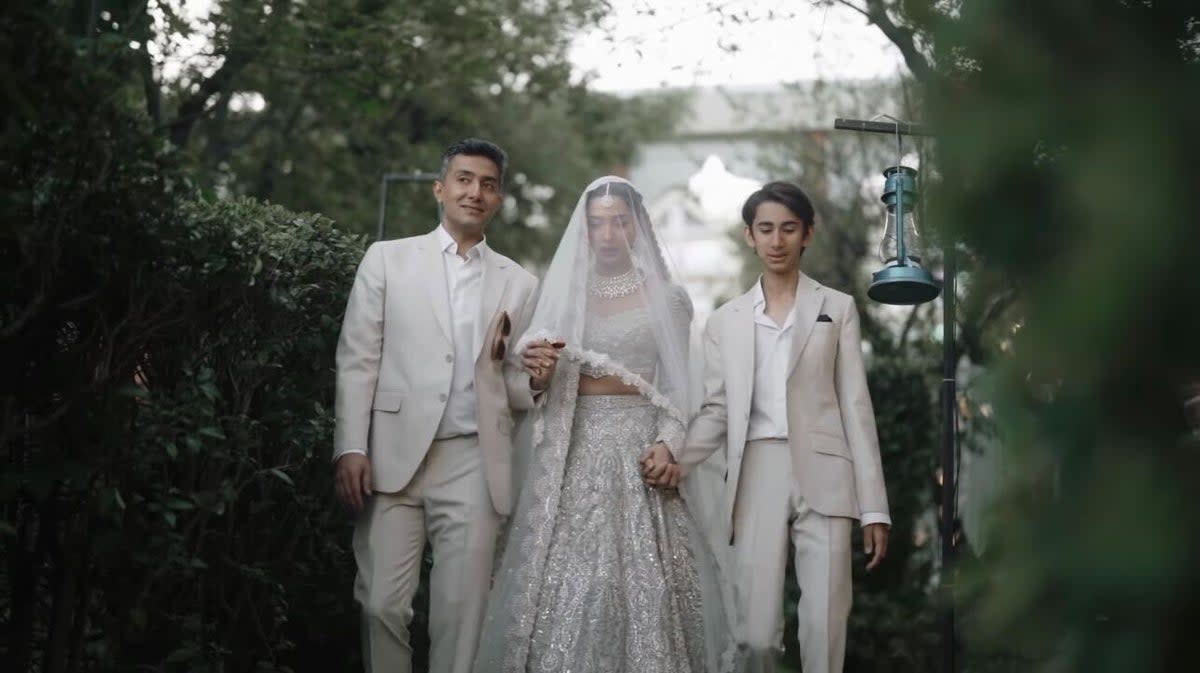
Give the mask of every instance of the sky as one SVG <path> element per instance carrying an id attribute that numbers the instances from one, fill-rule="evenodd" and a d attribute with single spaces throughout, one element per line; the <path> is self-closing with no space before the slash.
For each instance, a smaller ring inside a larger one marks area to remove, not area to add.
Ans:
<path id="1" fill-rule="evenodd" d="M 610 0 L 614 11 L 606 21 L 576 37 L 569 52 L 579 77 L 590 74 L 593 89 L 616 92 L 697 85 L 763 85 L 817 79 L 852 79 L 894 76 L 905 68 L 900 54 L 878 29 L 866 23 L 862 15 L 844 6 L 821 6 L 811 0 L 738 0 L 730 3 L 719 0 Z"/>
<path id="2" fill-rule="evenodd" d="M 574 37 L 569 53 L 577 78 L 589 77 L 592 89 L 613 92 L 628 92 L 668 86 L 717 85 L 758 86 L 823 78 L 848 79 L 894 76 L 904 68 L 899 52 L 861 15 L 843 6 L 824 6 L 812 0 L 608 0 L 613 12 L 604 21 Z M 195 63 L 209 47 L 211 37 L 202 21 L 208 15 L 213 0 L 153 0 L 177 7 L 199 30 L 190 36 L 170 35 L 170 45 L 150 45 L 152 54 L 163 50 L 172 55 L 162 63 L 164 78 L 173 79 L 186 61 Z"/>

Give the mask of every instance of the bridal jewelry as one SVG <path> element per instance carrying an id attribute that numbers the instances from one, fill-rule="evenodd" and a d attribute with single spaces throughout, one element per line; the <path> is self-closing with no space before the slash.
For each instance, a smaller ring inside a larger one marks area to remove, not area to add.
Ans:
<path id="1" fill-rule="evenodd" d="M 593 274 L 589 283 L 589 289 L 592 295 L 604 299 L 614 299 L 628 296 L 637 292 L 643 283 L 644 275 L 640 269 L 633 267 L 627 272 L 614 276 L 598 276 Z"/>

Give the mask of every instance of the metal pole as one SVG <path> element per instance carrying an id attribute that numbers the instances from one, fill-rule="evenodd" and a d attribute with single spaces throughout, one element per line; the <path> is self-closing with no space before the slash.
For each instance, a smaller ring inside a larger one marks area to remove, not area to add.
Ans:
<path id="1" fill-rule="evenodd" d="M 882 122 L 880 121 L 837 118 L 834 123 L 834 128 L 838 130 L 846 130 L 877 133 L 892 135 L 929 136 L 933 135 L 922 124 Z"/>
<path id="2" fill-rule="evenodd" d="M 383 174 L 381 180 L 379 213 L 377 226 L 376 241 L 383 240 L 385 234 L 386 216 L 389 188 L 391 183 L 396 182 L 410 183 L 421 182 L 432 182 L 440 179 L 440 174 L 415 172 L 410 174 L 387 173 Z"/>
<path id="3" fill-rule="evenodd" d="M 941 518 L 942 592 L 945 603 L 942 617 L 943 671 L 949 673 L 956 671 L 956 650 L 957 646 L 954 603 L 955 571 L 955 556 L 954 531 L 956 512 L 957 382 L 957 356 L 955 328 L 956 316 L 956 261 L 953 243 L 947 240 L 944 244 L 944 274 L 942 294 L 943 306 L 943 375 L 942 386 L 943 424 L 941 461 L 942 469 Z"/>
<path id="4" fill-rule="evenodd" d="M 388 176 L 386 174 L 381 177 L 379 211 L 376 236 L 374 240 L 379 241 L 384 239 L 388 192 L 389 185 Z"/>
<path id="5" fill-rule="evenodd" d="M 957 644 L 953 590 L 954 586 L 955 556 L 954 524 L 956 515 L 957 384 L 956 377 L 957 355 L 955 329 L 956 262 L 953 242 L 946 240 L 944 244 L 944 275 L 942 292 L 943 312 L 942 444 L 940 460 L 942 476 L 941 485 L 941 508 L 939 524 L 941 543 L 942 568 L 941 589 L 944 602 L 942 615 L 943 673 L 954 673 L 956 669 Z M 834 123 L 834 129 L 895 135 L 930 136 L 934 135 L 922 124 L 837 118 Z M 898 230 L 903 222 L 897 222 Z"/>

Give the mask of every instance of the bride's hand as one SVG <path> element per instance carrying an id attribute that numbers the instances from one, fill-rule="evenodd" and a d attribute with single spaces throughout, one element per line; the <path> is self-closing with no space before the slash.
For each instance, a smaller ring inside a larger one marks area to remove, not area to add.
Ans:
<path id="1" fill-rule="evenodd" d="M 681 470 L 675 461 L 666 444 L 662 442 L 657 442 L 647 449 L 640 461 L 643 479 L 646 485 L 663 489 L 673 489 L 677 487 L 681 477 Z"/>
<path id="2" fill-rule="evenodd" d="M 522 354 L 522 364 L 531 377 L 530 385 L 533 390 L 544 390 L 549 384 L 553 377 L 559 356 L 558 348 L 562 348 L 564 344 L 558 343 L 552 344 L 544 339 L 528 344 Z"/>

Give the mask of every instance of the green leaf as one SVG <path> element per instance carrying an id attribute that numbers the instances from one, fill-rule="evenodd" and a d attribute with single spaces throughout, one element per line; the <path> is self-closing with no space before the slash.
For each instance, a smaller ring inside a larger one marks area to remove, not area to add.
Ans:
<path id="1" fill-rule="evenodd" d="M 220 428 L 213 426 L 207 426 L 201 428 L 197 431 L 200 435 L 216 439 L 224 440 L 227 439 L 225 435 Z"/>
<path id="2" fill-rule="evenodd" d="M 286 483 L 294 487 L 294 482 L 291 477 L 284 472 L 278 468 L 270 468 L 269 471 L 270 473 Z"/>
<path id="3" fill-rule="evenodd" d="M 142 386 L 131 384 L 120 387 L 116 390 L 116 394 L 121 397 L 127 397 L 144 399 L 150 396 L 149 390 Z"/>

